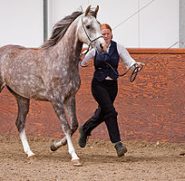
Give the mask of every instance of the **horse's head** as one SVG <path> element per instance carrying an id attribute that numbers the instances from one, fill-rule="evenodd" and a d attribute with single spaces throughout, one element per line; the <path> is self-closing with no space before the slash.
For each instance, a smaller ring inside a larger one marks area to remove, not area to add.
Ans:
<path id="1" fill-rule="evenodd" d="M 99 9 L 99 6 L 97 6 L 95 10 L 91 10 L 91 6 L 89 6 L 86 10 L 79 18 L 80 18 L 78 32 L 78 36 L 80 41 L 89 45 L 90 45 L 95 48 L 99 51 L 106 51 L 107 48 L 106 43 L 101 33 L 100 27 L 100 23 L 96 20 L 97 13 Z"/>

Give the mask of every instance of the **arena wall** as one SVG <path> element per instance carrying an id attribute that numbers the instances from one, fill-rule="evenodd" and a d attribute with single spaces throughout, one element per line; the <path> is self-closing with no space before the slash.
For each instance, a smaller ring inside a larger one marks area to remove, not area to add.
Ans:
<path id="1" fill-rule="evenodd" d="M 137 141 L 158 142 L 185 142 L 185 95 L 185 73 L 184 69 L 185 65 L 185 49 L 143 49 L 127 49 L 137 61 L 143 61 L 146 65 L 133 83 L 129 82 L 130 72 L 124 77 L 119 77 L 119 93 L 116 100 L 115 105 L 118 112 L 118 119 L 122 138 L 127 141 L 132 140 Z M 31 100 L 30 109 L 27 119 L 26 130 L 29 136 L 34 137 L 60 138 L 63 134 L 58 120 L 50 103 Z M 93 113 L 97 105 L 91 94 L 90 86 L 93 73 L 93 67 L 91 63 L 88 67 L 80 69 L 81 81 L 81 87 L 76 96 L 77 102 L 77 115 L 79 120 L 79 124 L 83 124 Z M 15 124 L 17 113 L 17 107 L 15 99 L 5 87 L 0 96 L 0 135 L 5 136 L 18 136 L 18 133 Z M 91 139 L 96 139 L 109 140 L 106 128 L 104 123 L 93 131 Z M 77 139 L 79 135 L 78 131 L 73 135 Z M 120 68 L 120 74 L 126 70 L 121 68 Z"/>

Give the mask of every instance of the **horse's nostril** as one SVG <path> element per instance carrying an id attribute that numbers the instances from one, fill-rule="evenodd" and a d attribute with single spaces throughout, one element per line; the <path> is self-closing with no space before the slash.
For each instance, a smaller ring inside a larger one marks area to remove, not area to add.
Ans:
<path id="1" fill-rule="evenodd" d="M 101 45 L 100 43 L 100 48 L 103 49 L 102 43 Z"/>

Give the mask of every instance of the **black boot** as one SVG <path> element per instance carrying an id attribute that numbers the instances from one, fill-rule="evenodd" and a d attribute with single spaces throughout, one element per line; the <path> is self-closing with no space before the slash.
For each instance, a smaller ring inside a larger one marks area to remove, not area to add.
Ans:
<path id="1" fill-rule="evenodd" d="M 81 148 L 84 148 L 86 145 L 88 138 L 91 134 L 91 131 L 96 127 L 102 122 L 103 122 L 102 116 L 101 113 L 101 109 L 102 108 L 98 107 L 95 112 L 93 116 L 86 121 L 84 125 L 79 128 L 80 137 L 78 143 Z"/>
<path id="2" fill-rule="evenodd" d="M 127 150 L 126 146 L 121 143 L 122 142 L 117 142 L 114 147 L 115 147 L 115 148 L 117 152 L 118 157 L 124 156 L 124 155 L 127 151 Z"/>
<path id="3" fill-rule="evenodd" d="M 88 137 L 88 135 L 84 132 L 83 127 L 80 127 L 79 129 L 80 137 L 78 143 L 81 148 L 84 148 L 86 145 Z"/>

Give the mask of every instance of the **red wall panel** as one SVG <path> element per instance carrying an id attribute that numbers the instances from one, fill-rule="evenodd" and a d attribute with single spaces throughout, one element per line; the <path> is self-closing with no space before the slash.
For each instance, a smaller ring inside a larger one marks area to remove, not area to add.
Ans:
<path id="1" fill-rule="evenodd" d="M 129 82 L 129 73 L 124 77 L 119 77 L 119 93 L 116 100 L 115 105 L 118 112 L 118 120 L 119 122 L 121 135 L 123 140 L 137 140 L 155 142 L 155 141 L 174 142 L 185 142 L 185 49 L 129 49 L 130 52 L 137 61 L 143 61 L 146 65 L 133 83 Z M 50 103 L 31 100 L 30 111 L 27 118 L 26 130 L 29 136 L 52 137 L 59 138 L 63 133 L 57 118 Z M 77 94 L 77 115 L 79 120 L 79 124 L 83 124 L 83 122 L 91 116 L 97 106 L 91 94 L 90 86 L 93 73 L 93 67 L 92 64 L 87 67 L 80 70 L 81 78 L 81 87 Z M 16 129 L 15 122 L 17 114 L 17 106 L 14 98 L 5 88 L 0 95 L 0 135 L 17 135 L 18 133 Z M 109 140 L 106 128 L 104 123 L 92 131 L 92 138 L 104 139 Z M 125 69 L 120 68 L 120 73 L 125 71 Z M 76 132 L 73 137 L 78 137 L 78 132 Z"/>

